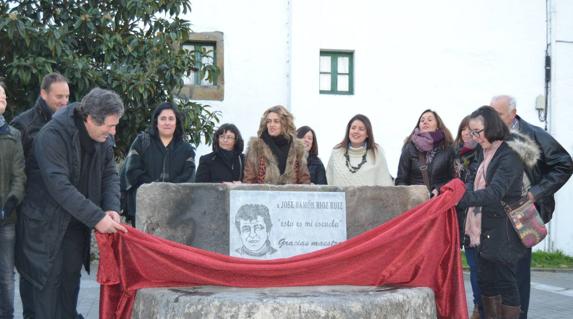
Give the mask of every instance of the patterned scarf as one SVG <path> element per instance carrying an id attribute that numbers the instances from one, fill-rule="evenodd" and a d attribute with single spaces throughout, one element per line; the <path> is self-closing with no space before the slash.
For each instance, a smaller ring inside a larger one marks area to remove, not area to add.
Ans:
<path id="1" fill-rule="evenodd" d="M 471 207 L 468 209 L 465 227 L 465 233 L 470 237 L 470 247 L 475 247 L 480 244 L 481 226 L 481 207 Z M 474 191 L 485 189 L 487 185 L 486 180 L 486 173 L 489 165 L 493 157 L 503 141 L 494 141 L 489 149 L 483 149 L 484 158 L 478 168 L 474 182 Z"/>

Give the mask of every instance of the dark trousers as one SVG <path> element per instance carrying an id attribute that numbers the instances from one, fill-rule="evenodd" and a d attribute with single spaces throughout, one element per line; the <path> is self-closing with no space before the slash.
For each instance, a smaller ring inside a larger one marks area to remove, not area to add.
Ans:
<path id="1" fill-rule="evenodd" d="M 22 276 L 20 276 L 19 286 L 20 290 L 20 295 L 22 303 L 23 317 L 25 319 L 31 319 L 35 318 L 34 314 L 33 291 L 33 284 Z"/>
<path id="2" fill-rule="evenodd" d="M 510 306 L 520 306 L 520 299 L 518 287 L 515 274 L 516 270 L 516 265 L 514 264 L 510 265 L 497 262 L 493 262 L 479 256 L 478 259 L 478 282 L 482 294 L 489 297 L 499 295 L 501 295 L 502 300 L 502 304 Z"/>
<path id="3" fill-rule="evenodd" d="M 77 227 L 77 225 L 70 225 L 65 234 L 61 245 L 56 255 L 54 264 L 51 270 L 46 283 L 42 289 L 33 288 L 33 297 L 35 318 L 40 319 L 68 319 L 76 318 L 77 314 L 76 310 L 80 284 L 81 269 L 83 262 L 84 254 L 84 250 L 87 244 L 86 241 L 85 228 Z"/>
<path id="4" fill-rule="evenodd" d="M 15 246 L 15 224 L 5 224 L 0 226 L 0 319 L 9 319 L 13 318 L 14 306 L 14 292 L 15 288 L 14 284 L 15 280 L 14 266 L 15 260 L 14 250 Z"/>
<path id="5" fill-rule="evenodd" d="M 517 264 L 517 269 L 516 273 L 517 283 L 519 288 L 521 305 L 521 311 L 520 319 L 527 319 L 527 315 L 529 304 L 530 294 L 531 272 L 531 267 L 532 251 L 530 247 L 525 255 L 525 256 L 520 259 Z"/>

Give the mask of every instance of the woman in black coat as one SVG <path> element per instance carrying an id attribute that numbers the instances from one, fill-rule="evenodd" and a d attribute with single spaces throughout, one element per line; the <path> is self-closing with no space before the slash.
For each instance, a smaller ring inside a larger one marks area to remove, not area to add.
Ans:
<path id="1" fill-rule="evenodd" d="M 421 113 L 413 132 L 407 137 L 403 147 L 399 163 L 397 176 L 395 182 L 396 185 L 426 185 L 432 196 L 438 194 L 440 187 L 455 177 L 454 174 L 454 166 L 455 154 L 452 146 L 453 142 L 452 135 L 436 112 L 429 109 Z M 425 179 L 422 169 L 427 172 L 427 182 Z"/>
<path id="2" fill-rule="evenodd" d="M 307 164 L 312 184 L 321 185 L 326 185 L 327 183 L 325 168 L 322 162 L 318 156 L 318 148 L 316 135 L 313 129 L 308 126 L 303 126 L 297 129 L 297 138 L 302 139 L 303 141 L 305 151 L 308 153 Z"/>
<path id="3" fill-rule="evenodd" d="M 214 134 L 212 147 L 214 151 L 201 157 L 196 176 L 196 182 L 205 183 L 214 183 L 227 182 L 240 183 L 243 177 L 244 157 L 243 153 L 244 142 L 238 129 L 234 124 L 222 124 Z"/>
<path id="4" fill-rule="evenodd" d="M 180 183 L 193 182 L 195 173 L 195 153 L 193 147 L 183 139 L 182 116 L 173 103 L 165 102 L 157 107 L 152 116 L 152 124 L 148 129 L 137 136 L 131 146 L 125 162 L 123 178 L 127 195 L 127 212 L 123 214 L 134 224 L 136 211 L 135 203 L 136 191 L 142 184 L 154 182 L 161 182 Z"/>
<path id="5" fill-rule="evenodd" d="M 484 312 L 487 318 L 520 318 L 520 298 L 515 274 L 517 261 L 526 251 L 502 206 L 502 201 L 510 205 L 519 201 L 522 196 L 524 169 L 524 162 L 527 166 L 534 165 L 539 157 L 539 149 L 527 138 L 520 140 L 510 135 L 509 130 L 493 108 L 484 105 L 471 114 L 469 123 L 470 133 L 475 141 L 480 144 L 481 150 L 476 154 L 479 165 L 476 171 L 471 173 L 467 185 L 467 190 L 457 207 L 463 209 L 468 208 L 466 226 L 466 233 L 469 237 L 471 246 L 478 247 L 478 280 Z"/>

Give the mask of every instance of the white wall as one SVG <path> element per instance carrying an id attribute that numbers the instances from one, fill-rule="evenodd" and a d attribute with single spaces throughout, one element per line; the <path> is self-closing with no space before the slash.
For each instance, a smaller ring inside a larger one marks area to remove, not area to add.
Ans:
<path id="1" fill-rule="evenodd" d="M 530 123 L 540 126 L 534 106 L 536 96 L 544 93 L 544 57 L 546 42 L 546 2 L 542 0 L 480 0 L 345 1 L 341 0 L 250 0 L 246 1 L 218 0 L 193 0 L 190 17 L 194 31 L 223 31 L 225 44 L 225 99 L 221 102 L 205 102 L 215 106 L 223 112 L 222 122 L 234 122 L 246 138 L 255 135 L 262 112 L 274 104 L 284 104 L 294 113 L 296 126 L 309 125 L 317 132 L 321 157 L 326 164 L 332 147 L 342 139 L 347 121 L 356 113 L 368 115 L 373 123 L 376 140 L 385 150 L 391 173 L 395 175 L 403 141 L 413 128 L 420 113 L 429 106 L 438 112 L 454 135 L 460 120 L 481 105 L 488 104 L 491 97 L 498 94 L 513 94 L 518 102 L 518 113 Z M 551 102 L 549 129 L 571 154 L 573 146 L 573 126 L 568 123 L 573 116 L 573 44 L 557 42 L 553 44 L 553 94 Z M 319 95 L 319 54 L 321 49 L 354 50 L 355 74 L 354 95 Z M 573 221 L 573 181 L 557 194 L 557 210 L 546 249 L 558 248 L 573 256 L 573 231 L 569 226 Z M 573 40 L 573 2 L 566 0 L 552 0 L 555 40 Z M 198 155 L 208 152 L 208 147 L 198 149 Z"/>
<path id="2" fill-rule="evenodd" d="M 571 122 L 573 117 L 573 2 L 568 0 L 553 0 L 551 8 L 553 12 L 552 19 L 552 39 L 551 43 L 552 49 L 552 97 L 549 114 L 550 114 L 549 131 L 562 145 L 569 153 L 573 155 L 573 126 Z M 556 211 L 550 226 L 550 236 L 545 248 L 562 250 L 569 255 L 573 255 L 573 181 L 571 179 L 556 195 Z"/>

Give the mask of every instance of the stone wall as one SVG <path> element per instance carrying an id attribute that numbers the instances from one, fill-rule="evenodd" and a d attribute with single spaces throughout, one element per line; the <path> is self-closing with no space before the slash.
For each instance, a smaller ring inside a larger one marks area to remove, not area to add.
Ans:
<path id="1" fill-rule="evenodd" d="M 151 183 L 141 186 L 137 195 L 137 210 L 136 227 L 146 232 L 174 241 L 223 254 L 229 254 L 229 195 L 231 190 L 298 191 L 327 192 L 346 192 L 347 235 L 349 239 L 379 225 L 428 199 L 428 194 L 424 186 L 402 186 L 382 187 L 376 186 L 344 187 L 309 185 L 290 185 L 282 186 L 268 185 L 190 184 Z"/>

